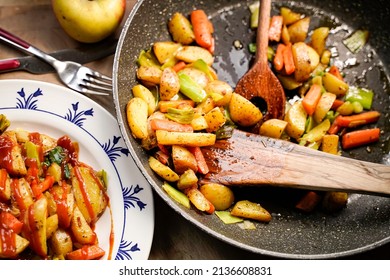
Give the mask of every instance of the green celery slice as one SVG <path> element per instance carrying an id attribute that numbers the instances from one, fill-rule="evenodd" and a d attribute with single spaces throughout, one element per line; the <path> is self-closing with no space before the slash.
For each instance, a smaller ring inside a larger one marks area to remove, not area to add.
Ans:
<path id="1" fill-rule="evenodd" d="M 243 222 L 244 220 L 242 218 L 236 217 L 231 215 L 229 211 L 215 211 L 215 213 L 219 219 L 220 218 L 225 224 L 230 224 Z"/>

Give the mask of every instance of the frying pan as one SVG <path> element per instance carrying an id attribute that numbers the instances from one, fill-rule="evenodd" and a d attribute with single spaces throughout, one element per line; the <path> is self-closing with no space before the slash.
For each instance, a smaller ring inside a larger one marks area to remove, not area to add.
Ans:
<path id="1" fill-rule="evenodd" d="M 228 243 L 253 252 L 275 257 L 301 259 L 321 259 L 347 256 L 369 250 L 390 242 L 390 204 L 388 198 L 356 194 L 351 194 L 346 209 L 330 215 L 319 210 L 309 214 L 300 213 L 294 209 L 294 204 L 302 194 L 300 190 L 274 188 L 245 188 L 235 189 L 236 200 L 248 198 L 261 204 L 273 214 L 273 220 L 268 224 L 256 224 L 257 230 L 244 230 L 235 225 L 226 225 L 214 215 L 206 215 L 198 212 L 193 209 L 189 210 L 176 203 L 161 189 L 162 181 L 149 169 L 147 161 L 148 155 L 133 138 L 127 124 L 125 109 L 127 103 L 132 96 L 131 89 L 136 83 L 136 61 L 140 50 L 149 48 L 153 42 L 171 39 L 167 31 L 167 21 L 174 12 L 181 12 L 187 14 L 193 9 L 204 9 L 210 17 L 215 27 L 216 49 L 214 66 L 220 79 L 226 81 L 233 87 L 238 80 L 248 69 L 253 58 L 246 46 L 255 40 L 255 32 L 249 28 L 249 14 L 248 5 L 256 1 L 231 0 L 211 1 L 193 0 L 189 1 L 145 0 L 136 3 L 123 28 L 116 53 L 113 72 L 114 80 L 114 100 L 119 124 L 125 140 L 140 170 L 159 196 L 171 207 L 186 219 L 211 235 Z M 328 39 L 328 44 L 333 50 L 338 49 L 334 62 L 344 68 L 346 82 L 351 84 L 372 89 L 375 93 L 373 108 L 382 112 L 382 116 L 377 124 L 383 131 L 381 141 L 366 148 L 354 149 L 342 155 L 368 161 L 390 164 L 390 125 L 389 121 L 390 105 L 389 67 L 390 33 L 387 26 L 390 3 L 385 0 L 372 1 L 358 0 L 353 1 L 333 0 L 303 0 L 301 1 L 274 1 L 272 13 L 276 14 L 281 6 L 286 6 L 311 17 L 311 27 L 327 26 L 333 29 Z M 341 41 L 356 29 L 366 29 L 370 31 L 369 43 L 357 54 L 350 53 Z M 244 48 L 236 48 L 232 42 L 238 39 Z"/>

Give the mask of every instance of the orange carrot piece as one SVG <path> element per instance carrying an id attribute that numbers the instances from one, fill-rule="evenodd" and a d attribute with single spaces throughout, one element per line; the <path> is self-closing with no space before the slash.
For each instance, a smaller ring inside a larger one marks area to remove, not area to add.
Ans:
<path id="1" fill-rule="evenodd" d="M 9 197 L 6 197 L 5 192 L 6 186 L 6 182 L 8 178 L 8 173 L 6 169 L 2 168 L 0 170 L 0 202 L 3 201 L 7 201 Z"/>
<path id="2" fill-rule="evenodd" d="M 203 10 L 195 10 L 191 12 L 190 17 L 195 37 L 195 40 L 199 46 L 203 47 L 207 49 L 211 47 L 212 45 L 212 33 L 213 29 L 210 26 L 211 23 L 208 18 L 206 14 Z"/>
<path id="3" fill-rule="evenodd" d="M 338 67 L 334 65 L 332 65 L 329 69 L 329 71 L 328 72 L 333 75 L 337 77 L 339 79 L 343 81 L 344 81 L 344 80 L 343 76 L 342 76 L 340 71 Z"/>
<path id="4" fill-rule="evenodd" d="M 376 142 L 379 140 L 380 134 L 380 129 L 378 128 L 374 128 L 372 129 L 368 129 L 352 131 L 347 133 L 342 136 L 342 145 L 343 149 L 347 149 L 354 148 L 360 146 L 365 145 Z"/>
<path id="5" fill-rule="evenodd" d="M 92 260 L 100 258 L 105 254 L 105 251 L 98 246 L 96 245 L 84 245 L 83 247 L 74 251 L 70 252 L 66 254 L 66 258 L 69 260 Z"/>
<path id="6" fill-rule="evenodd" d="M 277 47 L 274 58 L 273 63 L 274 67 L 276 71 L 280 71 L 283 69 L 284 65 L 283 53 L 286 47 L 284 44 L 280 43 Z"/>
<path id="7" fill-rule="evenodd" d="M 319 101 L 321 97 L 321 86 L 317 84 L 313 84 L 308 91 L 304 97 L 302 101 L 302 104 L 304 108 L 308 115 L 312 116 L 314 112 Z"/>
<path id="8" fill-rule="evenodd" d="M 268 33 L 269 39 L 270 41 L 274 41 L 279 42 L 281 37 L 282 30 L 283 24 L 283 17 L 281 16 L 272 16 Z"/>
<path id="9" fill-rule="evenodd" d="M 376 111 L 367 111 L 369 112 L 364 112 L 359 114 L 347 116 L 341 116 L 337 117 L 337 124 L 342 127 L 355 127 L 361 125 L 377 122 L 380 116 L 380 112 Z"/>
<path id="10" fill-rule="evenodd" d="M 16 234 L 19 234 L 21 231 L 23 227 L 23 223 L 17 219 L 14 215 L 8 212 L 2 211 L 4 212 L 0 212 L 0 228 L 7 230 L 10 230 Z"/>
<path id="11" fill-rule="evenodd" d="M 169 108 L 178 108 L 179 106 L 186 105 L 193 107 L 195 106 L 195 102 L 192 100 L 170 100 L 166 101 L 159 101 L 158 105 L 159 111 L 165 113 L 167 112 Z"/>
<path id="12" fill-rule="evenodd" d="M 283 52 L 283 54 L 284 66 L 286 74 L 289 75 L 295 72 L 295 66 L 292 51 L 292 44 L 290 43 L 289 42 L 286 46 L 286 47 Z"/>
<path id="13" fill-rule="evenodd" d="M 54 182 L 54 177 L 50 175 L 47 175 L 43 182 L 37 183 L 35 180 L 31 185 L 32 191 L 35 198 L 38 198 L 44 192 L 53 186 Z"/>
<path id="14" fill-rule="evenodd" d="M 338 121 L 337 121 L 339 117 L 341 117 L 340 115 L 336 117 L 330 127 L 328 131 L 328 134 L 336 134 L 340 131 L 341 127 L 338 123 Z"/>
<path id="15" fill-rule="evenodd" d="M 206 174 L 210 171 L 209 170 L 208 166 L 201 149 L 200 147 L 187 147 L 189 150 L 194 156 L 197 162 L 198 172 L 202 174 Z"/>
<path id="16" fill-rule="evenodd" d="M 151 128 L 154 130 L 177 131 L 175 132 L 193 132 L 193 129 L 191 125 L 187 124 L 181 124 L 174 121 L 169 120 L 165 119 L 151 119 L 150 122 Z"/>
<path id="17" fill-rule="evenodd" d="M 339 99 L 335 99 L 335 100 L 332 105 L 331 110 L 337 110 L 337 108 L 341 106 L 343 103 L 344 105 L 344 101 Z"/>
<path id="18" fill-rule="evenodd" d="M 180 61 L 177 63 L 172 67 L 175 72 L 178 72 L 186 67 L 187 65 L 184 61 Z"/>
<path id="19" fill-rule="evenodd" d="M 305 212 L 311 212 L 317 206 L 321 199 L 321 196 L 317 193 L 313 191 L 308 191 L 301 199 L 296 205 L 296 208 Z"/>

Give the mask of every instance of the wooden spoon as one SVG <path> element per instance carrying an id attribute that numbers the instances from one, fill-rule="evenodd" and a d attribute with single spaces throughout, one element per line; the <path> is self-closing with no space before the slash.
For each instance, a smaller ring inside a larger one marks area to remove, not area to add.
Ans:
<path id="1" fill-rule="evenodd" d="M 351 159 L 346 157 L 338 156 L 315 150 L 286 141 L 274 139 L 241 131 L 236 129 L 231 138 L 217 141 L 214 146 L 203 147 L 202 150 L 210 171 L 201 182 L 215 182 L 230 186 L 262 186 L 267 185 L 314 190 L 331 191 L 340 191 L 373 194 L 385 196 L 390 196 L 390 166 Z"/>
<path id="2" fill-rule="evenodd" d="M 257 46 L 255 60 L 253 65 L 250 69 L 238 82 L 235 89 L 235 92 L 250 100 L 256 97 L 260 97 L 267 103 L 267 112 L 263 119 L 276 118 L 282 119 L 285 111 L 285 104 L 286 100 L 284 91 L 282 86 L 277 78 L 269 67 L 267 55 L 268 41 L 268 33 L 270 22 L 271 0 L 262 0 L 260 3 L 260 7 L 256 43 Z"/>

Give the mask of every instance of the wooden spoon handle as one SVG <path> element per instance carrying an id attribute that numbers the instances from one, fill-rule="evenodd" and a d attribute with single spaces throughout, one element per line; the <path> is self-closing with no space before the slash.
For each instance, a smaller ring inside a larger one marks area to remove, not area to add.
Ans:
<path id="1" fill-rule="evenodd" d="M 211 172 L 203 180 L 212 181 L 231 186 L 270 185 L 324 191 L 340 191 L 375 194 L 390 196 L 390 166 L 357 160 L 325 153 L 285 141 L 268 138 L 235 130 L 232 138 L 226 140 L 218 141 L 215 146 L 203 148 L 203 152 Z"/>
<path id="2" fill-rule="evenodd" d="M 255 62 L 253 63 L 257 64 L 257 62 L 263 63 L 263 65 L 267 65 L 267 52 L 269 37 L 268 35 L 270 23 L 271 0 L 260 0 L 258 25 L 256 41 L 257 50 L 256 51 Z"/>

